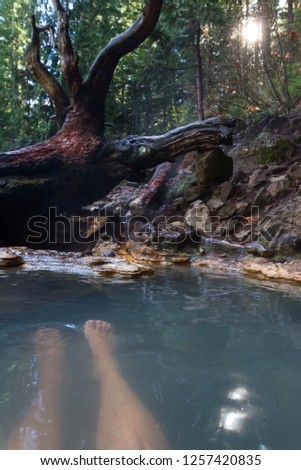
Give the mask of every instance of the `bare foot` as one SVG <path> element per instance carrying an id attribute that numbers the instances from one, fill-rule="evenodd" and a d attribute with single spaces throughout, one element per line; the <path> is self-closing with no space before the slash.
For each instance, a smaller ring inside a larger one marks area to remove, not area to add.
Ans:
<path id="1" fill-rule="evenodd" d="M 107 322 L 99 320 L 88 320 L 84 326 L 84 333 L 92 352 L 94 363 L 94 374 L 99 378 L 107 371 L 113 371 L 118 367 L 114 355 L 115 335 L 112 326 Z"/>

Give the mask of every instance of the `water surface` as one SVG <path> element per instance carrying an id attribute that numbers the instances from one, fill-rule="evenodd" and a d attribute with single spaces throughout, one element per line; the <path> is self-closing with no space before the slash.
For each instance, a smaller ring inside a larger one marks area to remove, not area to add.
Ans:
<path id="1" fill-rule="evenodd" d="M 56 273 L 44 271 L 32 272 L 21 269 L 0 272 L 0 448 L 4 448 L 7 437 L 29 407 L 36 394 L 37 368 L 33 340 L 36 330 L 41 327 L 54 327 L 60 329 L 66 351 L 64 387 L 61 399 L 64 425 L 63 436 L 65 449 L 93 449 L 98 403 L 97 387 L 91 375 L 91 356 L 82 332 L 83 325 L 87 319 L 102 319 L 111 322 L 117 334 L 117 355 L 124 375 L 135 391 L 160 422 L 173 449 L 301 449 L 301 291 L 298 287 L 285 290 L 267 288 L 240 278 L 203 274 L 192 268 L 159 269 L 155 276 L 127 282 L 103 281 L 97 278 Z"/>

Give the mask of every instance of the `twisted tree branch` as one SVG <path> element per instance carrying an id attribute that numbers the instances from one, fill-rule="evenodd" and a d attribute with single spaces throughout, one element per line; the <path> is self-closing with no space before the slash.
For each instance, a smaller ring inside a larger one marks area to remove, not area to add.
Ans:
<path id="1" fill-rule="evenodd" d="M 235 119 L 231 118 L 215 118 L 204 121 L 198 121 L 172 130 L 163 135 L 153 136 L 130 136 L 103 143 L 99 153 L 95 153 L 96 159 L 108 160 L 130 168 L 134 170 L 140 170 L 154 167 L 166 161 L 172 162 L 179 156 L 189 152 L 201 149 L 209 149 L 222 144 L 227 145 L 232 145 L 232 129 L 235 125 Z"/>
<path id="2" fill-rule="evenodd" d="M 72 94 L 73 98 L 75 97 L 78 91 L 82 81 L 78 66 L 78 55 L 74 51 L 69 34 L 69 12 L 66 12 L 62 6 L 59 0 L 51 0 L 55 11 L 57 15 L 58 23 L 58 36 L 60 59 L 62 71 L 67 84 Z"/>
<path id="3" fill-rule="evenodd" d="M 112 39 L 99 54 L 91 67 L 87 77 L 84 83 L 94 89 L 98 89 L 107 90 L 112 79 L 116 67 L 120 59 L 125 55 L 136 49 L 153 31 L 158 21 L 160 14 L 163 0 L 148 0 L 141 15 L 135 23 L 124 32 Z"/>
<path id="4" fill-rule="evenodd" d="M 54 105 L 55 109 L 58 128 L 62 127 L 66 114 L 66 110 L 70 104 L 69 100 L 60 84 L 58 82 L 41 62 L 40 57 L 40 32 L 49 31 L 51 36 L 53 34 L 53 30 L 51 26 L 47 25 L 39 27 L 36 26 L 35 16 L 33 14 L 31 18 L 32 28 L 32 36 L 31 41 L 26 50 L 26 59 L 29 70 L 35 79 L 50 97 Z"/>

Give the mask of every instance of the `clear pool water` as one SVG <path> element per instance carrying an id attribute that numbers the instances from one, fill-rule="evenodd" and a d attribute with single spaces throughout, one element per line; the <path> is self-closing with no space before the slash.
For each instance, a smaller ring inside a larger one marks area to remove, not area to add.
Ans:
<path id="1" fill-rule="evenodd" d="M 263 287 L 258 283 L 238 278 L 203 274 L 191 268 L 159 269 L 155 276 L 130 282 L 103 281 L 97 278 L 48 272 L 0 271 L 0 448 L 5 448 L 5 441 L 35 396 L 37 373 L 33 342 L 34 333 L 40 327 L 54 327 L 60 329 L 66 351 L 66 365 L 62 403 L 64 428 L 63 429 L 64 449 L 93 449 L 98 401 L 97 389 L 91 373 L 91 357 L 82 332 L 83 323 L 89 319 L 103 319 L 111 322 L 115 329 L 118 341 L 117 354 L 124 376 L 145 404 L 159 420 L 173 449 L 301 449 L 301 290 L 297 287 L 280 290 L 276 283 L 274 288 Z"/>

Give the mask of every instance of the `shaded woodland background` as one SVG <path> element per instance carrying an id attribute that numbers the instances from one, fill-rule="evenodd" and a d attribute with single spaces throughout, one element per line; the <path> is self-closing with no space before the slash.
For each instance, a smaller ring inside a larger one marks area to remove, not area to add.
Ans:
<path id="1" fill-rule="evenodd" d="M 115 74 L 107 100 L 107 121 L 114 125 L 107 127 L 107 134 L 111 137 L 129 134 L 158 134 L 193 121 L 222 114 L 238 116 L 241 120 L 260 119 L 266 115 L 287 112 L 298 105 L 301 99 L 301 3 L 289 0 L 255 0 L 165 0 L 159 22 L 151 37 L 133 53 L 123 58 Z M 25 60 L 25 50 L 31 35 L 31 15 L 35 12 L 39 24 L 55 24 L 54 13 L 49 0 L 0 0 L 0 149 L 5 150 L 31 144 L 49 137 L 56 133 L 56 123 L 52 118 L 54 109 L 48 96 L 34 81 L 26 67 Z M 80 71 L 85 75 L 99 50 L 113 37 L 130 25 L 141 13 L 142 1 L 114 0 L 70 0 L 61 4 L 71 10 L 70 31 L 75 48 L 78 52 Z M 51 42 L 46 30 L 41 36 L 41 60 L 66 89 L 60 70 L 57 46 Z"/>

